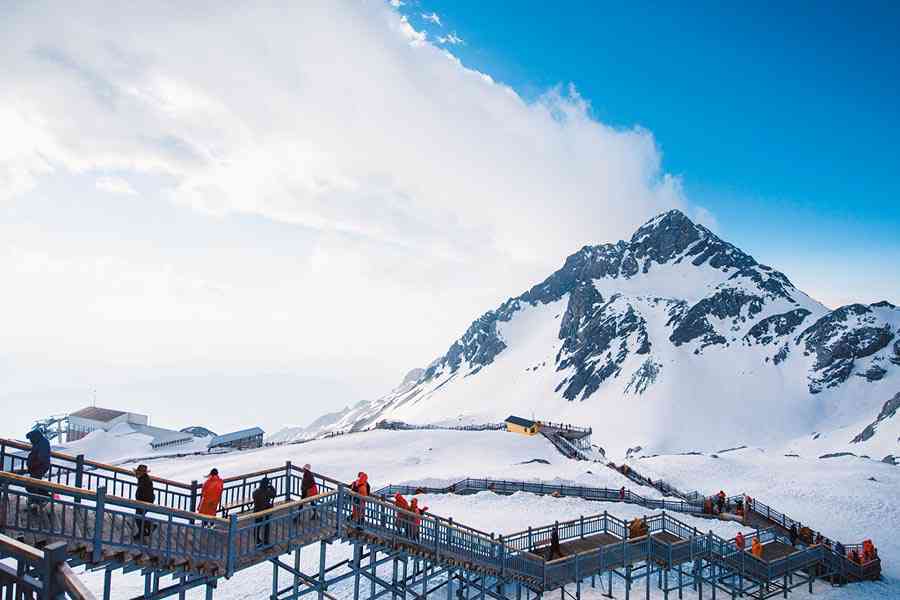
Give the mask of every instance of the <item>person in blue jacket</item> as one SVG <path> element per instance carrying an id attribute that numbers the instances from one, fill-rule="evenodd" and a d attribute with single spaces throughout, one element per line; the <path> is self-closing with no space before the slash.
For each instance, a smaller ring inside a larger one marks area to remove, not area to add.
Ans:
<path id="1" fill-rule="evenodd" d="M 45 437 L 41 431 L 36 429 L 29 432 L 26 436 L 32 446 L 28 455 L 26 464 L 29 476 L 37 479 L 41 479 L 48 473 L 50 469 L 51 449 L 49 440 Z"/>

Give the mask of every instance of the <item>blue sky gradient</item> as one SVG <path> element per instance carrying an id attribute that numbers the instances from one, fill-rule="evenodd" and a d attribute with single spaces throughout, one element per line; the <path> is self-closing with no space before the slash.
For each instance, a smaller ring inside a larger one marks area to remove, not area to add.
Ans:
<path id="1" fill-rule="evenodd" d="M 401 6 L 413 25 L 435 37 L 453 31 L 465 42 L 451 47 L 465 65 L 485 72 L 531 99 L 554 85 L 574 84 L 600 121 L 623 127 L 638 125 L 652 131 L 664 154 L 664 170 L 681 176 L 689 200 L 710 210 L 719 222 L 721 234 L 795 278 L 797 284 L 831 304 L 853 301 L 900 300 L 900 156 L 895 147 L 900 134 L 900 43 L 896 34 L 900 16 L 900 2 L 866 2 L 859 5 L 837 2 L 737 5 L 708 2 L 651 6 L 643 4 L 563 2 L 484 3 L 432 0 Z M 847 271 L 840 286 L 823 280 L 821 276 L 831 268 Z M 422 17 L 434 11 L 441 17 L 441 27 Z"/>

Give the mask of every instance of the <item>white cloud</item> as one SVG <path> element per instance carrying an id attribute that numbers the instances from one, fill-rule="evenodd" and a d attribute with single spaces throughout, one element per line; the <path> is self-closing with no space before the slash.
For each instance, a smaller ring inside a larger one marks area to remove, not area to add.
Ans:
<path id="1" fill-rule="evenodd" d="M 421 13 L 421 17 L 425 20 L 439 26 L 442 26 L 442 22 L 440 16 L 434 12 L 429 13 Z"/>
<path id="2" fill-rule="evenodd" d="M 133 187 L 124 179 L 117 177 L 101 177 L 96 180 L 95 184 L 97 189 L 113 194 L 127 195 L 132 196 L 137 194 Z"/>
<path id="3" fill-rule="evenodd" d="M 464 44 L 464 40 L 458 36 L 454 31 L 445 36 L 438 36 L 437 41 L 442 44 L 459 45 Z"/>
<path id="4" fill-rule="evenodd" d="M 406 368 L 423 364 L 442 352 L 474 317 L 546 276 L 581 245 L 618 239 L 654 213 L 685 204 L 679 181 L 662 171 L 660 152 L 648 130 L 614 128 L 597 121 L 575 87 L 552 88 L 532 103 L 484 73 L 467 69 L 385 3 L 334 2 L 111 5 L 28 2 L 0 17 L 0 73 L 0 200 L 19 209 L 0 216 L 0 260 L 6 289 L 0 323 L 6 349 L 41 357 L 162 366 L 200 360 L 237 364 L 303 365 L 313 360 L 356 360 L 389 383 Z M 126 192 L 140 188 L 139 202 L 115 202 L 95 189 Z"/>

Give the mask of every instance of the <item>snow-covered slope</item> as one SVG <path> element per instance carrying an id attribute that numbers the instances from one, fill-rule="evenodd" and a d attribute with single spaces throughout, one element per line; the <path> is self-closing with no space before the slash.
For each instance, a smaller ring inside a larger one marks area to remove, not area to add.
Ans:
<path id="1" fill-rule="evenodd" d="M 670 211 L 646 223 L 627 241 L 581 248 L 545 281 L 482 316 L 414 381 L 408 381 L 388 394 L 321 423 L 319 431 L 364 429 L 383 419 L 421 423 L 495 422 L 513 414 L 594 426 L 595 441 L 615 453 L 636 445 L 659 450 L 713 449 L 746 443 L 767 444 L 858 425 L 860 430 L 876 419 L 885 402 L 900 390 L 900 310 L 886 302 L 870 305 L 854 304 L 831 311 L 793 286 L 788 278 L 694 223 L 679 211 Z M 882 421 L 872 435 L 879 444 L 893 429 Z"/>

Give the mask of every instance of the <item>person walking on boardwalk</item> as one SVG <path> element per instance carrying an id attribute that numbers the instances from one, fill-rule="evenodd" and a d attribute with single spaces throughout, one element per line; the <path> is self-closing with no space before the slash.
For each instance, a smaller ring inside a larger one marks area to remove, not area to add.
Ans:
<path id="1" fill-rule="evenodd" d="M 754 557 L 758 559 L 762 559 L 763 553 L 763 548 L 760 542 L 758 537 L 754 537 L 752 541 L 751 548 L 751 553 Z"/>
<path id="2" fill-rule="evenodd" d="M 313 474 L 311 470 L 311 465 L 308 463 L 303 466 L 303 475 L 301 485 L 301 499 L 313 498 L 319 494 L 319 490 Z M 314 507 L 312 513 L 311 520 L 315 520 L 317 517 L 317 512 Z M 311 502 L 311 506 L 315 507 L 316 501 Z"/>
<path id="3" fill-rule="evenodd" d="M 26 436 L 32 446 L 27 457 L 26 462 L 27 472 L 30 477 L 37 479 L 42 479 L 49 472 L 51 464 L 51 449 L 49 441 L 40 430 L 35 429 L 29 432 Z"/>
<path id="4" fill-rule="evenodd" d="M 429 507 L 424 507 L 420 508 L 418 505 L 418 498 L 413 498 L 408 509 L 414 514 L 411 534 L 413 539 L 418 539 L 419 526 L 421 522 L 420 516 L 426 513 Z"/>
<path id="5" fill-rule="evenodd" d="M 356 480 L 351 485 L 351 490 L 360 496 L 365 497 L 370 496 L 371 488 L 368 482 L 368 475 L 364 472 L 360 471 Z M 362 498 L 354 497 L 351 518 L 361 525 L 364 518 L 365 502 Z"/>
<path id="6" fill-rule="evenodd" d="M 152 480 L 149 475 L 149 470 L 146 465 L 141 464 L 134 470 L 137 477 L 137 486 L 134 499 L 141 502 L 152 503 L 155 501 L 155 493 Z M 136 516 L 135 521 L 135 532 L 133 539 L 137 540 L 149 536 L 156 525 L 143 516 L 147 513 L 145 508 L 136 508 L 135 511 Z"/>
<path id="7" fill-rule="evenodd" d="M 742 532 L 738 532 L 735 538 L 735 544 L 736 548 L 739 552 L 743 552 L 745 549 L 745 538 Z"/>
<path id="8" fill-rule="evenodd" d="M 792 547 L 796 548 L 798 539 L 798 529 L 796 524 L 792 524 L 789 530 L 789 537 L 790 543 Z"/>
<path id="9" fill-rule="evenodd" d="M 267 510 L 273 508 L 276 495 L 276 491 L 272 485 L 268 477 L 264 476 L 260 481 L 259 487 L 253 492 L 254 512 L 259 513 Z M 268 545 L 270 538 L 270 531 L 269 516 L 265 516 L 255 519 L 256 529 L 255 537 L 257 546 Z M 263 535 L 261 539 L 261 531 Z"/>
<path id="10" fill-rule="evenodd" d="M 27 456 L 26 463 L 26 474 L 35 479 L 41 479 L 50 471 L 51 463 L 51 449 L 49 441 L 40 430 L 35 429 L 29 432 L 26 436 L 32 446 Z M 27 505 L 32 511 L 36 511 L 45 504 L 51 493 L 43 488 L 26 486 L 26 490 L 29 494 Z"/>
<path id="11" fill-rule="evenodd" d="M 619 500 L 624 502 L 625 498 L 626 492 L 626 487 L 622 486 L 619 491 Z"/>
<path id="12" fill-rule="evenodd" d="M 411 510 L 409 504 L 403 495 L 398 492 L 395 494 L 394 503 L 398 510 L 396 514 L 396 525 L 399 532 L 406 537 L 410 537 L 410 526 L 411 516 L 407 513 Z"/>
<path id="13" fill-rule="evenodd" d="M 217 469 L 213 467 L 202 487 L 201 498 L 198 513 L 208 516 L 215 516 L 218 511 L 221 499 L 224 483 L 220 477 Z"/>
<path id="14" fill-rule="evenodd" d="M 716 500 L 718 512 L 720 514 L 725 511 L 726 500 L 726 496 L 725 491 L 721 490 L 717 495 Z"/>
<path id="15" fill-rule="evenodd" d="M 549 560 L 564 558 L 564 554 L 561 548 L 558 528 L 558 524 L 555 524 L 551 533 L 549 557 Z"/>

